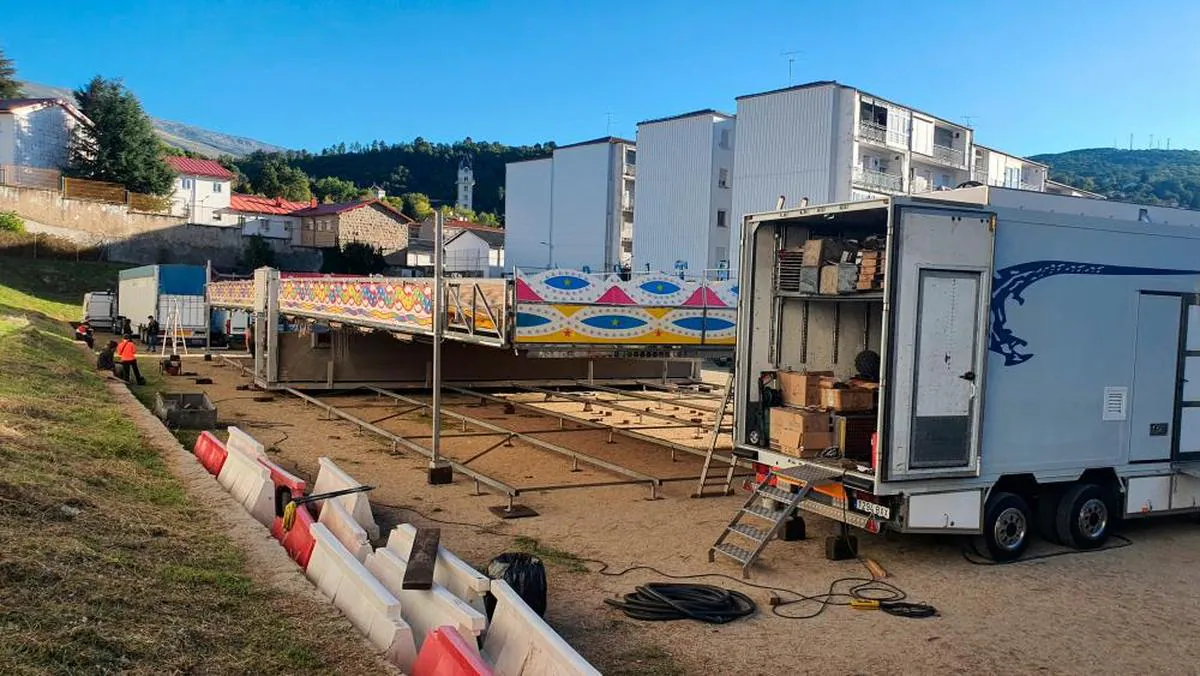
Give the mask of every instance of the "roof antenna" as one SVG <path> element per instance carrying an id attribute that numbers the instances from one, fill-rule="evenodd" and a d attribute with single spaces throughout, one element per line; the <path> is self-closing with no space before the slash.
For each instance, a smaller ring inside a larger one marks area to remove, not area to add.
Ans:
<path id="1" fill-rule="evenodd" d="M 779 55 L 786 57 L 788 62 L 788 87 L 792 86 L 793 82 L 793 66 L 796 60 L 796 56 L 803 53 L 802 51 L 784 51 Z"/>

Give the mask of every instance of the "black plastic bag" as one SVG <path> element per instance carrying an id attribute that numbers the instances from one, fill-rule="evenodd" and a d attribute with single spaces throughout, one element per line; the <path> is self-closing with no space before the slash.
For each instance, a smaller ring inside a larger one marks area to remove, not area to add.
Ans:
<path id="1" fill-rule="evenodd" d="M 526 553 L 504 553 L 493 559 L 488 565 L 486 573 L 490 579 L 505 581 L 526 603 L 535 612 L 540 616 L 544 616 L 547 603 L 547 578 L 544 564 L 538 557 Z M 488 620 L 491 620 L 496 604 L 495 598 L 489 593 L 485 598 L 485 607 Z"/>

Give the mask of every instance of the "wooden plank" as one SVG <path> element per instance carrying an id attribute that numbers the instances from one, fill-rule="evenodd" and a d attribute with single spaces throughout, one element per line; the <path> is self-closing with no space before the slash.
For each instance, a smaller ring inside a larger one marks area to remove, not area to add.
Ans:
<path id="1" fill-rule="evenodd" d="M 889 576 L 888 572 L 877 562 L 870 558 L 864 558 L 863 563 L 875 579 L 883 579 Z"/>
<path id="2" fill-rule="evenodd" d="M 417 528 L 408 558 L 408 562 L 402 584 L 402 589 L 409 590 L 427 590 L 432 588 L 434 571 L 440 539 L 440 528 Z"/>

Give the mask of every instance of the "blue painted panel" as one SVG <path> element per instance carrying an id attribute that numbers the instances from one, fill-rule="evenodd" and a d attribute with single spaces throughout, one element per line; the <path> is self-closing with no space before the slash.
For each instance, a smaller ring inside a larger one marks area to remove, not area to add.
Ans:
<path id="1" fill-rule="evenodd" d="M 624 330 L 637 328 L 648 324 L 645 320 L 634 317 L 622 315 L 597 315 L 582 319 L 580 323 L 599 329 Z"/>

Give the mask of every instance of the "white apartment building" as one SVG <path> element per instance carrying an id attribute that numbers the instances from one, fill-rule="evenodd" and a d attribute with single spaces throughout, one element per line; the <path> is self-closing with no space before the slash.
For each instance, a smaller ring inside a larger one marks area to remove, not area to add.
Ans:
<path id="1" fill-rule="evenodd" d="M 229 212 L 234 174 L 214 160 L 172 156 L 165 158 L 177 175 L 170 200 L 173 213 L 186 217 L 189 223 L 208 225 L 237 225 L 236 220 L 230 222 Z"/>
<path id="2" fill-rule="evenodd" d="M 61 170 L 68 163 L 72 132 L 79 124 L 90 125 L 90 121 L 72 104 L 62 99 L 46 98 L 0 99 L 0 165 L 13 165 L 41 169 Z"/>
<path id="3" fill-rule="evenodd" d="M 1019 187 L 1044 191 L 1046 166 L 975 145 L 970 128 L 832 81 L 821 81 L 737 98 L 737 142 L 735 149 L 732 210 L 736 216 L 731 225 L 731 260 L 738 261 L 742 218 L 745 214 L 776 209 L 781 196 L 787 206 L 794 206 L 806 198 L 811 205 L 949 188 L 982 176 L 988 185 L 1003 185 L 1014 179 Z"/>
<path id="4" fill-rule="evenodd" d="M 735 121 L 733 116 L 707 109 L 639 123 L 637 133 L 638 162 L 633 234 L 633 268 L 637 271 L 672 272 L 678 270 L 689 275 L 700 276 L 731 267 L 729 258 L 733 192 Z"/>
<path id="5" fill-rule="evenodd" d="M 632 264 L 635 194 L 636 144 L 632 141 L 611 136 L 556 148 L 550 157 L 507 164 L 505 188 L 505 257 L 507 265 L 523 268 L 561 267 L 601 272 Z"/>

